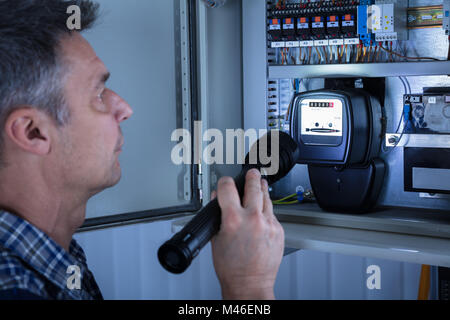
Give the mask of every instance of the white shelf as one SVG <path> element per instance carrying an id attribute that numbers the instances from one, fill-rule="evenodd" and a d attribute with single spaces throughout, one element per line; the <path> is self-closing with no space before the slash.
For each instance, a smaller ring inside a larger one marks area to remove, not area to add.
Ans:
<path id="1" fill-rule="evenodd" d="M 450 212 L 446 211 L 397 208 L 384 209 L 377 212 L 360 215 L 323 212 L 315 203 L 289 206 L 275 206 L 274 211 L 285 229 L 286 247 L 297 249 L 306 249 L 369 257 L 402 261 L 416 263 L 450 267 Z"/>
<path id="2" fill-rule="evenodd" d="M 332 227 L 292 223 L 282 223 L 285 233 L 285 246 L 290 248 L 314 250 L 359 256 L 394 260 L 414 263 L 450 267 L 450 239 L 426 237 L 375 231 L 363 230 L 338 227 Z"/>
<path id="3" fill-rule="evenodd" d="M 303 78 L 345 77 L 386 77 L 430 75 L 443 75 L 450 74 L 450 61 L 432 61 L 430 62 L 405 62 L 383 63 L 369 63 L 347 64 L 302 65 L 277 65 L 268 67 L 268 78 L 272 79 Z"/>

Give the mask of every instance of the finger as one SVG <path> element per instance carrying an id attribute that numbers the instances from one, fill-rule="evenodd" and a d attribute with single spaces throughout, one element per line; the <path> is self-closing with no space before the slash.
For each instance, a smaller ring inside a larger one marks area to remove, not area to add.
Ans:
<path id="1" fill-rule="evenodd" d="M 261 175 L 257 169 L 252 169 L 247 172 L 245 186 L 244 191 L 243 208 L 250 208 L 258 211 L 262 211 L 263 195 L 261 189 Z"/>
<path id="2" fill-rule="evenodd" d="M 263 196 L 263 214 L 268 218 L 273 218 L 274 214 L 273 213 L 273 207 L 271 199 L 269 193 L 268 187 L 268 183 L 266 179 L 262 179 L 261 183 Z"/>
<path id="3" fill-rule="evenodd" d="M 219 205 L 222 210 L 222 216 L 227 213 L 227 209 L 232 208 L 232 209 L 241 208 L 241 204 L 240 199 L 234 180 L 230 177 L 222 177 L 218 183 L 217 196 Z"/>

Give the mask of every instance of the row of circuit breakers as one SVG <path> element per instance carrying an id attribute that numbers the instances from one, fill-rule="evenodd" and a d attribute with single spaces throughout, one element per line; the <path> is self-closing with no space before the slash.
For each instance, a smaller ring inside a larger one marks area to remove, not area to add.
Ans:
<path id="1" fill-rule="evenodd" d="M 272 48 L 285 47 L 301 47 L 335 45 L 358 44 L 369 46 L 376 42 L 402 40 L 407 40 L 401 30 L 406 30 L 406 20 L 404 28 L 400 26 L 403 21 L 395 18 L 394 9 L 398 15 L 402 10 L 406 14 L 406 8 L 401 6 L 401 0 L 395 3 L 386 3 L 382 1 L 364 0 L 347 0 L 343 1 L 325 1 L 289 4 L 281 9 L 274 6 L 268 13 L 268 29 Z"/>

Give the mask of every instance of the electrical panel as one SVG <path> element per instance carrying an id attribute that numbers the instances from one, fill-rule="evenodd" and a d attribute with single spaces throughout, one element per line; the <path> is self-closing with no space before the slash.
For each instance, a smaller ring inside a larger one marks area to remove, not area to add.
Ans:
<path id="1" fill-rule="evenodd" d="M 295 109 L 294 98 L 300 94 L 323 89 L 333 90 L 362 89 L 377 97 L 384 113 L 382 117 L 382 151 L 380 156 L 387 164 L 386 170 L 391 174 L 403 171 L 403 179 L 398 176 L 385 179 L 386 189 L 402 190 L 401 198 L 387 192 L 382 201 L 390 203 L 412 198 L 408 193 L 415 192 L 434 199 L 436 194 L 444 195 L 450 193 L 450 187 L 446 181 L 450 181 L 450 97 L 449 89 L 450 61 L 449 30 L 450 0 L 422 1 L 392 0 L 345 0 L 341 1 L 303 0 L 266 0 L 267 31 L 266 36 L 267 76 L 267 128 L 283 130 L 292 134 L 292 119 Z M 326 139 L 325 145 L 333 146 L 333 141 L 340 137 L 343 124 L 339 120 L 339 103 L 330 100 L 320 102 L 333 103 L 335 114 L 315 105 L 307 110 L 313 113 L 303 113 L 301 131 L 297 134 L 308 144 L 307 139 Z M 296 186 L 289 181 L 274 191 L 281 195 L 293 192 Z M 419 207 L 425 206 L 422 199 L 414 199 L 413 204 Z M 441 208 L 446 206 L 445 201 L 436 200 Z M 334 88 L 335 83 L 346 83 L 344 87 Z M 394 149 L 402 149 L 400 156 Z M 428 87 L 440 87 L 430 91 Z"/>
<path id="2" fill-rule="evenodd" d="M 342 1 L 325 1 L 290 3 L 279 1 L 268 10 L 270 44 L 271 48 L 300 48 L 347 45 L 361 45 L 367 47 L 375 46 L 376 42 L 407 40 L 407 31 L 406 19 L 398 19 L 398 17 L 406 12 L 406 0 L 397 0 L 387 4 L 383 1 L 359 0 L 346 0 Z M 344 47 L 335 55 L 340 55 L 343 60 Z"/>
<path id="3" fill-rule="evenodd" d="M 288 66 L 350 65 L 405 62 L 432 61 L 441 61 L 442 56 L 423 55 L 418 56 L 416 50 L 420 43 L 417 38 L 410 39 L 409 31 L 423 28 L 443 28 L 442 36 L 447 32 L 446 21 L 449 15 L 448 0 L 444 0 L 443 4 L 417 7 L 408 7 L 408 0 L 346 0 L 342 1 L 300 0 L 267 1 L 267 61 L 269 67 Z M 288 130 L 289 103 L 280 100 L 282 96 L 292 95 L 299 90 L 298 85 L 304 77 L 268 78 L 269 82 L 284 81 L 284 87 L 290 87 L 285 91 L 280 92 L 278 87 L 268 95 L 268 128 Z M 269 91 L 275 89 L 268 84 Z M 335 69 L 327 69 L 333 73 Z"/>

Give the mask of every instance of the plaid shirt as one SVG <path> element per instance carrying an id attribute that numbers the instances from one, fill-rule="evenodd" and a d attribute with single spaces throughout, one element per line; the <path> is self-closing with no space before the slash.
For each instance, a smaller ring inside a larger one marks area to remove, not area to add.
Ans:
<path id="1" fill-rule="evenodd" d="M 44 299 L 74 299 L 81 300 L 102 299 L 102 295 L 92 274 L 87 267 L 85 254 L 80 246 L 72 239 L 68 253 L 43 232 L 26 221 L 12 214 L 0 210 L 0 292 L 25 292 L 25 296 L 37 296 Z M 76 270 L 80 271 L 80 276 L 78 284 L 76 277 Z"/>

